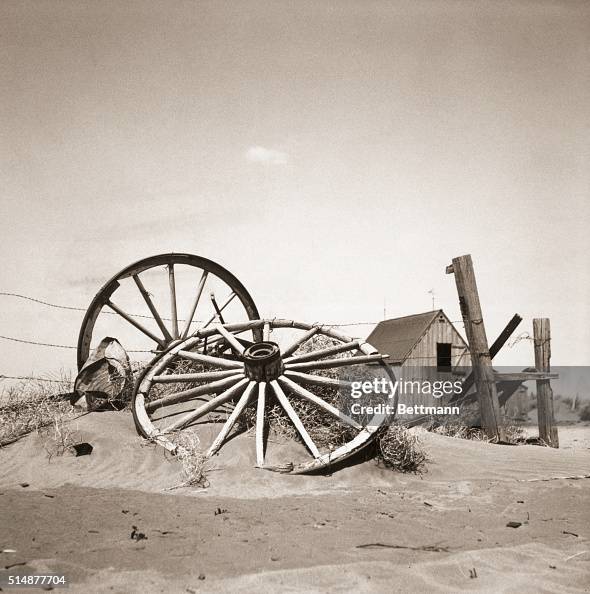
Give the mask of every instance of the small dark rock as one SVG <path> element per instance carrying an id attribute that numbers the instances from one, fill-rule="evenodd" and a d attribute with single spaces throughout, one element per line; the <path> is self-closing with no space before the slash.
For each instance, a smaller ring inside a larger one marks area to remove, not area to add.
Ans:
<path id="1" fill-rule="evenodd" d="M 90 443 L 84 442 L 78 444 L 72 445 L 70 448 L 73 454 L 77 457 L 83 456 L 92 454 L 93 447 Z"/>
<path id="2" fill-rule="evenodd" d="M 132 526 L 132 531 L 130 537 L 132 539 L 136 541 L 145 540 L 149 539 L 148 538 L 144 533 L 139 531 L 137 527 L 138 526 Z"/>
<path id="3" fill-rule="evenodd" d="M 204 574 L 200 573 L 198 576 L 198 579 L 201 580 L 201 581 L 206 579 L 206 576 Z"/>
<path id="4" fill-rule="evenodd" d="M 521 526 L 523 524 L 520 522 L 511 521 L 506 524 L 506 527 L 517 528 Z"/>
<path id="5" fill-rule="evenodd" d="M 21 483 L 20 482 L 20 486 L 24 488 L 29 487 L 29 483 L 25 482 Z"/>

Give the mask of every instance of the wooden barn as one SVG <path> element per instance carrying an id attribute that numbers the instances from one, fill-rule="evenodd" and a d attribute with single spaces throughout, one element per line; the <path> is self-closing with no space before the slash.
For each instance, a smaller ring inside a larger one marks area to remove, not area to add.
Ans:
<path id="1" fill-rule="evenodd" d="M 454 326 L 442 309 L 382 321 L 376 326 L 366 340 L 381 352 L 390 355 L 386 360 L 393 368 L 396 378 L 407 380 L 432 380 L 445 377 L 463 379 L 465 368 L 471 365 L 471 359 L 467 343 Z M 400 400 L 409 404 L 423 404 L 428 406 L 441 405 L 441 400 L 428 395 L 412 393 L 404 395 Z"/>

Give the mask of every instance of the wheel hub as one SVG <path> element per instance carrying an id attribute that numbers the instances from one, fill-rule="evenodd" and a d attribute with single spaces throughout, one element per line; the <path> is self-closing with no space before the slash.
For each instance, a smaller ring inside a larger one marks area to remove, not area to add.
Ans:
<path id="1" fill-rule="evenodd" d="M 248 347 L 243 353 L 246 376 L 257 381 L 269 381 L 276 380 L 282 373 L 284 368 L 279 347 L 276 343 L 263 341 L 254 344 Z"/>

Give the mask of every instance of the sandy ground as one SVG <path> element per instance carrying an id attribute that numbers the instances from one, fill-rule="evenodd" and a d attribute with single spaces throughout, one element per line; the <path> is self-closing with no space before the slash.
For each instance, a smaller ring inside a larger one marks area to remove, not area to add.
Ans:
<path id="1" fill-rule="evenodd" d="M 136 436 L 129 413 L 94 413 L 76 421 L 78 438 L 94 444 L 93 454 L 85 457 L 47 457 L 44 438 L 34 434 L 0 451 L 0 549 L 15 551 L 0 553 L 0 574 L 63 572 L 70 582 L 69 592 L 466 592 L 590 592 L 590 479 L 537 480 L 590 474 L 590 426 L 560 427 L 561 450 L 532 446 L 498 446 L 422 433 L 422 438 L 431 460 L 423 477 L 393 473 L 368 462 L 340 470 L 329 476 L 287 476 L 254 469 L 254 440 L 246 434 L 231 441 L 214 461 L 208 490 L 169 489 L 179 483 L 179 466 L 158 448 L 147 446 Z M 137 540 L 130 538 L 134 527 L 148 538 Z M 505 526 L 509 521 L 521 522 L 517 529 Z"/>

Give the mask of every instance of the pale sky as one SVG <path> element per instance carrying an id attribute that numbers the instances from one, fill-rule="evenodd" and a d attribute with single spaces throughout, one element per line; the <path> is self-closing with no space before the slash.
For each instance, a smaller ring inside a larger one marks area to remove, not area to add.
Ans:
<path id="1" fill-rule="evenodd" d="M 300 2 L 3 1 L 0 5 L 0 186 L 3 223 L 1 291 L 21 293 L 56 303 L 85 307 L 107 278 L 134 260 L 166 251 L 191 252 L 216 260 L 232 270 L 250 290 L 262 314 L 315 322 L 375 321 L 387 318 L 430 310 L 429 288 L 452 320 L 460 319 L 454 280 L 444 269 L 454 256 L 472 253 L 490 343 L 516 311 L 526 318 L 519 331 L 532 331 L 532 317 L 551 317 L 554 364 L 590 365 L 590 249 L 589 66 L 590 4 L 586 2 L 320 1 Z M 81 316 L 0 296 L 0 335 L 75 345 Z M 46 373 L 75 366 L 75 352 L 1 342 L 1 374 Z M 532 364 L 532 345 L 526 340 L 497 357 L 500 364 Z M 369 327 L 351 327 L 351 334 L 369 334 Z"/>

